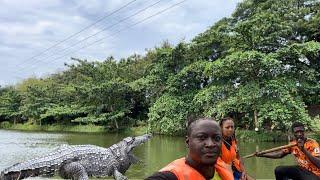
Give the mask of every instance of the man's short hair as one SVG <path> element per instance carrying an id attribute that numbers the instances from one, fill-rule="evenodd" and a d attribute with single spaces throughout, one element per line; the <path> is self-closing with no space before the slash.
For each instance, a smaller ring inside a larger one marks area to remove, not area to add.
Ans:
<path id="1" fill-rule="evenodd" d="M 292 132 L 293 132 L 294 128 L 299 127 L 304 127 L 304 124 L 300 122 L 294 122 L 291 127 Z"/>
<path id="2" fill-rule="evenodd" d="M 202 117 L 189 117 L 187 120 L 187 125 L 186 123 L 187 129 L 187 136 L 190 136 L 191 134 L 191 132 L 193 124 L 194 124 L 199 121 L 206 120 L 210 120 L 215 121 L 215 120 L 214 118 Z"/>

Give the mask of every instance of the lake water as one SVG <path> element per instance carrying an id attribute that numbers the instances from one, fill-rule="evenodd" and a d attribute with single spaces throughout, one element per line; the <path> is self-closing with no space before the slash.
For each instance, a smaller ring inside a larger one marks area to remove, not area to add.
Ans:
<path id="1" fill-rule="evenodd" d="M 96 134 L 74 133 L 58 133 L 36 132 L 26 132 L 16 131 L 0 130 L 0 171 L 7 167 L 19 162 L 40 156 L 48 153 L 62 144 L 68 144 L 72 145 L 83 144 L 90 144 L 107 147 L 119 141 L 129 135 L 123 134 Z M 142 179 L 155 172 L 173 160 L 183 156 L 186 154 L 186 150 L 183 136 L 182 137 L 154 136 L 150 141 L 134 149 L 134 154 L 143 162 L 131 166 L 125 175 L 130 179 Z M 273 171 L 276 166 L 281 165 L 291 165 L 295 163 L 291 155 L 288 155 L 287 157 L 277 160 L 255 157 L 247 159 L 244 161 L 246 169 L 251 176 L 258 179 L 274 179 Z M 239 142 L 240 154 L 243 156 L 259 150 L 266 149 L 286 144 L 284 143 L 247 143 Z"/>

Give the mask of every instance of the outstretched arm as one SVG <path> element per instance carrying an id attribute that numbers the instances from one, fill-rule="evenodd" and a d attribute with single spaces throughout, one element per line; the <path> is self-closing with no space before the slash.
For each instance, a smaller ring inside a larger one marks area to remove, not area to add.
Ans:
<path id="1" fill-rule="evenodd" d="M 280 150 L 278 151 L 277 151 L 269 153 L 261 154 L 258 152 L 256 154 L 257 157 L 263 157 L 275 159 L 283 158 L 285 156 L 289 154 L 289 152 L 285 152 L 281 150 Z"/>

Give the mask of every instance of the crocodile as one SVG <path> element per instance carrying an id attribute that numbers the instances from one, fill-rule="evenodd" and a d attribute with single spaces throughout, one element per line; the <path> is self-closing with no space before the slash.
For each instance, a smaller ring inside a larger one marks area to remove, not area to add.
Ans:
<path id="1" fill-rule="evenodd" d="M 105 148 L 93 145 L 62 145 L 48 154 L 43 156 L 15 164 L 3 170 L 0 175 L 0 180 L 17 180 L 36 176 L 51 177 L 57 174 L 61 177 L 65 179 L 87 180 L 90 177 L 103 177 L 112 176 L 117 180 L 123 180 L 128 178 L 124 174 L 129 168 L 131 164 L 139 162 L 138 158 L 134 157 L 132 150 L 137 146 L 144 143 L 152 137 L 149 133 L 144 135 L 135 137 L 127 137 L 115 144 L 114 144 L 108 148 Z"/>

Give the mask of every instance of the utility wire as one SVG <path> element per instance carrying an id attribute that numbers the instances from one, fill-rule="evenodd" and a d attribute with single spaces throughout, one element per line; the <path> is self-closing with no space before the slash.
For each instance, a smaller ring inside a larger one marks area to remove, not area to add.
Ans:
<path id="1" fill-rule="evenodd" d="M 28 62 L 36 57 L 37 57 L 43 54 L 53 48 L 60 44 L 61 44 L 66 41 L 86 30 L 100 22 L 106 18 L 116 13 L 133 3 L 138 0 L 133 0 L 123 6 L 104 16 L 97 20 L 93 23 L 85 27 L 79 31 L 71 35 L 55 44 L 46 49 L 35 55 L 27 59 L 20 64 L 21 65 L 27 62 Z"/>
<path id="2" fill-rule="evenodd" d="M 74 51 L 69 52 L 65 54 L 56 58 L 49 62 L 51 63 L 68 55 L 72 54 L 81 50 L 89 47 L 103 40 L 108 37 L 113 37 L 117 34 L 125 30 L 129 29 L 133 27 L 150 19 L 151 18 L 161 14 L 183 3 L 188 0 L 183 0 L 176 3 L 174 4 L 149 16 L 137 22 L 122 29 L 121 29 L 114 33 L 109 36 L 104 37 L 93 42 L 87 45 L 83 46 L 80 48 Z"/>
<path id="3" fill-rule="evenodd" d="M 106 36 L 108 37 L 112 37 L 117 34 L 121 32 L 122 31 L 126 30 L 143 22 L 146 21 L 151 18 L 158 15 L 163 13 L 168 10 L 173 8 L 174 7 L 179 5 L 188 0 L 184 0 L 182 1 L 181 1 L 172 5 L 171 6 L 160 11 L 137 22 L 120 30 L 119 30 L 111 35 L 110 36 Z M 85 46 L 81 47 L 81 48 L 63 55 L 63 56 L 58 57 L 52 60 L 56 60 L 61 59 L 61 58 L 74 53 L 79 51 L 80 50 L 87 48 L 105 39 L 106 37 L 105 37 L 100 39 L 99 39 Z"/>
<path id="4" fill-rule="evenodd" d="M 102 32 L 107 30 L 129 19 L 139 14 L 156 5 L 160 3 L 163 0 L 160 0 L 156 2 L 136 12 L 131 15 L 128 16 L 124 18 L 119 21 L 118 22 L 106 27 L 99 31 L 85 38 L 74 43 L 70 45 L 66 48 L 61 51 L 54 54 L 48 56 L 43 58 L 49 59 L 54 56 L 64 53 L 67 50 L 77 45 L 82 42 L 87 40 L 101 33 Z M 18 70 L 18 71 L 22 71 L 26 69 L 27 69 L 27 67 L 23 67 Z M 37 60 L 39 61 L 35 61 L 34 65 L 35 64 L 39 62 L 43 60 Z"/>

